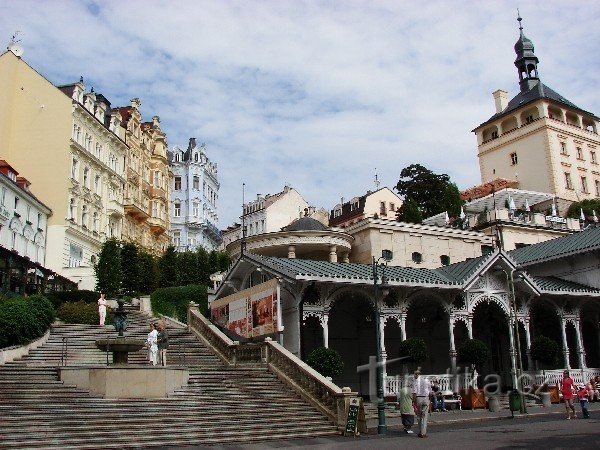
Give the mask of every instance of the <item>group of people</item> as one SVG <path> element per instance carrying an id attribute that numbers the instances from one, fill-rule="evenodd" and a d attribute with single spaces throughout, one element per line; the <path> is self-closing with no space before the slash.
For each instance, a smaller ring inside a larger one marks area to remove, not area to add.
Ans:
<path id="1" fill-rule="evenodd" d="M 571 419 L 571 412 L 574 419 L 577 417 L 575 410 L 574 401 L 575 397 L 579 401 L 583 418 L 590 418 L 588 407 L 589 402 L 600 400 L 600 393 L 598 389 L 600 381 L 600 377 L 597 376 L 591 380 L 587 385 L 583 384 L 576 386 L 574 380 L 570 377 L 569 370 L 564 370 L 560 388 L 567 413 L 567 420 Z"/>
<path id="2" fill-rule="evenodd" d="M 421 376 L 420 370 L 414 371 L 414 380 L 412 390 L 408 387 L 402 388 L 398 395 L 398 400 L 404 432 L 410 435 L 414 433 L 411 429 L 414 424 L 415 414 L 418 418 L 418 425 L 419 429 L 418 438 L 427 438 L 427 426 L 430 404 L 433 411 L 446 411 L 443 395 L 440 389 L 439 383 L 435 380 L 430 381 L 425 377 Z"/>
<path id="3" fill-rule="evenodd" d="M 148 364 L 155 366 L 158 364 L 165 367 L 167 363 L 167 349 L 169 344 L 169 340 L 164 321 L 160 320 L 155 324 L 150 322 L 150 332 L 148 333 L 145 345 L 148 350 Z M 109 305 L 104 293 L 101 293 L 97 302 L 98 304 L 99 322 L 100 326 L 104 326 L 106 317 L 107 309 Z"/>
<path id="4" fill-rule="evenodd" d="M 149 327 L 150 331 L 147 336 L 146 345 L 148 353 L 149 364 L 156 366 L 158 362 L 162 366 L 167 366 L 167 350 L 169 342 L 168 334 L 166 330 L 164 321 L 160 320 L 155 324 L 150 322 Z"/>

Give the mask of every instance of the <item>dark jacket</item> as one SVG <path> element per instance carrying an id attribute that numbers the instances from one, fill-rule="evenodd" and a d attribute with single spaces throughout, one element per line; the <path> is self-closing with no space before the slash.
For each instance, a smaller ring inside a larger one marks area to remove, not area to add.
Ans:
<path id="1" fill-rule="evenodd" d="M 169 345 L 169 341 L 168 334 L 166 329 L 158 330 L 157 341 L 158 350 L 167 349 Z"/>

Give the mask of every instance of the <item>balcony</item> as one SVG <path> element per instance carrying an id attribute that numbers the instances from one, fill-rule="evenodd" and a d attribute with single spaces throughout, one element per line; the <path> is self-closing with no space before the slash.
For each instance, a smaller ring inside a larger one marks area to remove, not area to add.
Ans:
<path id="1" fill-rule="evenodd" d="M 129 200 L 131 199 L 126 199 L 126 202 L 124 206 L 124 212 L 140 222 L 147 220 L 150 216 L 146 211 L 142 204 L 138 202 Z"/>
<path id="2" fill-rule="evenodd" d="M 119 202 L 115 200 L 109 200 L 107 206 L 107 214 L 109 215 L 121 217 L 123 216 L 123 205 Z"/>
<path id="3" fill-rule="evenodd" d="M 156 187 L 151 187 L 150 190 L 150 196 L 153 198 L 160 198 L 166 200 L 167 200 L 167 197 L 166 192 L 164 189 Z"/>
<path id="4" fill-rule="evenodd" d="M 150 217 L 147 219 L 147 223 L 149 224 L 151 232 L 156 235 L 160 235 L 166 231 L 166 221 L 160 218 L 156 217 Z"/>

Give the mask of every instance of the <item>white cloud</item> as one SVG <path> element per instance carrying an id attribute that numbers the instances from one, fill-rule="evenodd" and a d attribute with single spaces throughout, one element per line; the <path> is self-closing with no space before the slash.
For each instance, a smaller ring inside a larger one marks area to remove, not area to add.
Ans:
<path id="1" fill-rule="evenodd" d="M 6 32 L 6 42 L 15 30 L 23 31 L 24 59 L 57 85 L 76 80 L 83 75 L 87 85 L 106 95 L 115 106 L 128 104 L 131 97 L 140 97 L 145 119 L 159 114 L 170 145 L 186 146 L 189 136 L 206 143 L 208 156 L 218 163 L 221 187 L 218 205 L 223 228 L 239 217 L 242 181 L 246 183 L 248 199 L 259 193 L 278 192 L 289 181 L 310 203 L 330 209 L 342 196 L 350 198 L 371 188 L 375 167 L 382 182 L 392 188 L 402 167 L 418 161 L 435 171 L 448 173 L 463 188 L 479 182 L 475 137 L 470 131 L 493 114 L 492 90 L 505 87 L 513 96 L 518 89 L 513 47 L 518 37 L 515 1 L 458 2 L 370 1 L 109 1 L 41 1 L 0 2 L 0 28 Z M 597 74 L 600 2 L 529 1 L 521 7 L 526 35 L 535 42 L 542 81 L 584 109 L 600 114 Z"/>

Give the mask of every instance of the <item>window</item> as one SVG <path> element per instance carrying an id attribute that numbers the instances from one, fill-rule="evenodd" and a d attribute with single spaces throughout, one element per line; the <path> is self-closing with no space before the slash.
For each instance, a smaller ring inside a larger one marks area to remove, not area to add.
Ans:
<path id="1" fill-rule="evenodd" d="M 83 205 L 82 208 L 82 223 L 81 223 L 84 228 L 87 228 L 88 213 L 88 209 L 87 205 Z"/>
<path id="2" fill-rule="evenodd" d="M 2 187 L 2 190 L 0 200 L 2 206 L 6 205 L 5 204 L 7 189 L 6 187 Z"/>
<path id="3" fill-rule="evenodd" d="M 589 193 L 588 192 L 587 178 L 585 176 L 581 176 L 581 191 L 585 193 Z"/>
<path id="4" fill-rule="evenodd" d="M 180 176 L 176 176 L 174 180 L 174 189 L 177 191 L 181 190 L 181 181 L 182 181 Z"/>
<path id="5" fill-rule="evenodd" d="M 493 252 L 494 250 L 493 246 L 486 245 L 482 245 L 481 248 L 482 255 L 487 255 Z"/>
<path id="6" fill-rule="evenodd" d="M 581 147 L 577 147 L 576 149 L 577 153 L 577 159 L 582 160 L 583 160 L 583 153 Z"/>
<path id="7" fill-rule="evenodd" d="M 599 180 L 595 180 L 595 186 L 596 196 L 599 197 L 600 197 L 600 182 Z"/>
<path id="8" fill-rule="evenodd" d="M 177 231 L 173 233 L 173 244 L 175 247 L 179 247 L 181 242 L 180 233 L 181 232 Z"/>
<path id="9" fill-rule="evenodd" d="M 509 155 L 510 157 L 511 165 L 516 165 L 518 163 L 518 159 L 517 154 L 518 153 L 514 152 Z"/>
<path id="10" fill-rule="evenodd" d="M 498 131 L 493 131 L 491 134 L 491 138 L 494 139 L 498 138 Z"/>
<path id="11" fill-rule="evenodd" d="M 193 179 L 193 189 L 198 190 L 199 190 L 199 178 L 198 176 L 194 176 Z"/>
<path id="12" fill-rule="evenodd" d="M 341 208 L 339 209 L 335 209 L 333 214 L 334 218 L 340 217 L 342 214 L 342 210 Z"/>
<path id="13" fill-rule="evenodd" d="M 158 201 L 153 201 L 152 204 L 152 217 L 158 217 Z"/>
<path id="14" fill-rule="evenodd" d="M 448 266 L 450 263 L 450 257 L 447 255 L 441 255 L 440 257 L 440 261 L 443 266 Z"/>
<path id="15" fill-rule="evenodd" d="M 566 189 L 573 189 L 570 173 L 566 172 L 564 173 L 565 179 L 565 185 Z"/>
<path id="16" fill-rule="evenodd" d="M 422 261 L 422 257 L 421 253 L 417 252 L 413 252 L 412 255 L 412 261 L 418 264 L 420 264 Z"/>
<path id="17" fill-rule="evenodd" d="M 39 213 L 37 215 L 37 228 L 40 229 L 42 228 L 42 215 L 43 214 Z"/>
<path id="18" fill-rule="evenodd" d="M 154 185 L 155 187 L 159 187 L 160 178 L 160 174 L 158 170 L 155 170 L 154 173 Z"/>
<path id="19" fill-rule="evenodd" d="M 526 247 L 530 245 L 531 244 L 521 243 L 515 243 L 515 249 L 518 249 Z"/>
<path id="20" fill-rule="evenodd" d="M 526 123 L 529 124 L 533 122 L 534 120 L 532 115 L 530 115 L 526 117 Z"/>
<path id="21" fill-rule="evenodd" d="M 190 247 L 194 247 L 195 245 L 195 239 L 194 237 L 190 237 L 189 239 L 188 237 L 188 246 Z"/>
<path id="22" fill-rule="evenodd" d="M 78 165 L 78 161 L 76 158 L 72 158 L 72 159 L 71 178 L 75 180 L 77 179 Z"/>
<path id="23" fill-rule="evenodd" d="M 175 155 L 174 161 L 175 159 L 175 162 L 179 162 L 180 160 L 180 155 L 181 154 L 177 153 Z"/>
<path id="24" fill-rule="evenodd" d="M 194 217 L 198 217 L 199 215 L 199 203 L 197 202 L 193 202 L 193 215 Z"/>
<path id="25" fill-rule="evenodd" d="M 79 267 L 81 264 L 83 257 L 83 249 L 80 247 L 76 245 L 71 243 L 70 246 L 69 258 L 68 267 Z"/>
<path id="26" fill-rule="evenodd" d="M 590 156 L 592 164 L 597 164 L 596 153 L 595 151 L 590 151 Z"/>
<path id="27" fill-rule="evenodd" d="M 99 229 L 99 219 L 98 212 L 94 212 L 93 215 L 93 231 L 97 233 Z"/>
<path id="28" fill-rule="evenodd" d="M 357 201 L 355 201 L 350 204 L 350 210 L 353 211 L 358 209 L 359 207 L 359 202 Z"/>
<path id="29" fill-rule="evenodd" d="M 88 167 L 85 167 L 83 173 L 83 183 L 86 188 L 89 188 L 90 177 L 89 174 L 90 171 Z"/>
<path id="30" fill-rule="evenodd" d="M 567 151 L 567 147 L 565 142 L 561 142 L 561 154 L 564 155 L 568 155 Z"/>
<path id="31" fill-rule="evenodd" d="M 387 215 L 386 204 L 385 202 L 380 202 L 380 214 L 381 216 L 385 216 Z"/>
<path id="32" fill-rule="evenodd" d="M 19 198 L 17 197 L 15 197 L 14 204 L 14 210 L 16 211 L 18 208 L 19 202 Z"/>
<path id="33" fill-rule="evenodd" d="M 30 223 L 31 225 L 31 220 L 30 216 L 31 214 L 31 206 L 29 205 L 27 205 L 26 210 L 26 221 Z"/>
<path id="34" fill-rule="evenodd" d="M 74 198 L 71 198 L 69 202 L 69 214 L 68 218 L 69 220 L 73 220 L 75 219 L 76 207 L 76 202 Z"/>
<path id="35" fill-rule="evenodd" d="M 395 211 L 395 205 L 394 203 L 390 203 L 389 209 L 391 210 L 389 211 L 393 211 L 391 212 Z"/>
<path id="36" fill-rule="evenodd" d="M 97 143 L 96 142 L 95 151 L 95 156 L 99 159 L 101 159 L 102 152 L 102 148 L 101 144 Z"/>
<path id="37" fill-rule="evenodd" d="M 179 203 L 175 203 L 174 206 L 174 217 L 180 217 L 181 215 L 181 204 Z"/>
<path id="38" fill-rule="evenodd" d="M 99 195 L 100 195 L 101 186 L 100 181 L 100 176 L 98 175 L 96 175 L 94 179 L 94 192 Z"/>
<path id="39" fill-rule="evenodd" d="M 199 159 L 197 151 L 194 155 L 194 162 L 198 162 Z"/>

